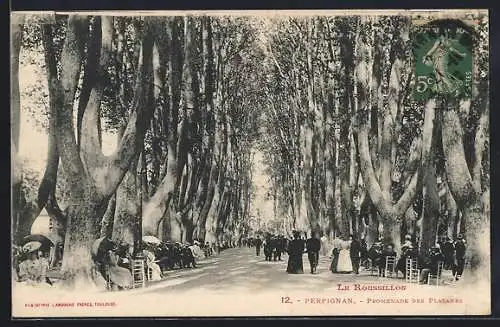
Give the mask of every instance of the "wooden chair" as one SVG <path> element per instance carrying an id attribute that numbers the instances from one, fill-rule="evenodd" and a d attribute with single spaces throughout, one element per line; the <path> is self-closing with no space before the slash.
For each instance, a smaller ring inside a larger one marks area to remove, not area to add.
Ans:
<path id="1" fill-rule="evenodd" d="M 441 280 L 442 273 L 443 271 L 444 263 L 440 261 L 440 262 L 437 263 L 437 267 L 436 274 L 429 273 L 427 280 L 428 280 L 428 285 L 431 285 L 431 281 L 435 281 L 435 285 L 438 286 Z"/>
<path id="2" fill-rule="evenodd" d="M 405 281 L 408 283 L 418 283 L 419 281 L 419 277 L 420 273 L 418 267 L 417 259 L 415 258 L 406 258 L 406 262 Z"/>
<path id="3" fill-rule="evenodd" d="M 147 266 L 147 280 L 151 281 L 152 279 L 152 271 L 153 271 L 151 267 Z"/>
<path id="4" fill-rule="evenodd" d="M 384 276 L 388 278 L 388 277 L 392 277 L 395 274 L 397 278 L 397 273 L 396 268 L 397 258 L 394 256 L 388 256 L 386 257 L 385 258 L 385 265 Z"/>
<path id="5" fill-rule="evenodd" d="M 131 267 L 133 279 L 133 288 L 136 288 L 145 287 L 147 278 L 146 273 L 146 271 L 145 260 L 142 258 L 131 259 Z"/>
<path id="6" fill-rule="evenodd" d="M 105 277 L 106 285 L 106 290 L 113 290 L 113 284 L 110 277 L 109 270 L 108 266 L 105 266 L 104 270 L 105 274 L 104 279 Z"/>
<path id="7" fill-rule="evenodd" d="M 374 260 L 373 260 L 369 258 L 368 261 L 370 265 L 370 275 L 372 276 L 376 274 L 377 276 L 378 274 L 378 266 L 375 265 Z"/>

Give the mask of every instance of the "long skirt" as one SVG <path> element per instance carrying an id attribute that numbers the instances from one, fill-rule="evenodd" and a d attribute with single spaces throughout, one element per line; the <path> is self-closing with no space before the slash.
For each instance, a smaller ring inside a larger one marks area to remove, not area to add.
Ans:
<path id="1" fill-rule="evenodd" d="M 108 268 L 109 274 L 110 281 L 117 285 L 124 288 L 131 288 L 133 284 L 133 278 L 131 272 L 127 269 L 117 266 L 112 266 Z"/>
<path id="2" fill-rule="evenodd" d="M 289 256 L 287 268 L 287 273 L 294 274 L 303 274 L 303 266 L 302 253 L 298 254 L 290 254 Z"/>
<path id="3" fill-rule="evenodd" d="M 339 257 L 339 253 L 338 249 L 334 249 L 332 253 L 332 260 L 331 264 L 330 269 L 333 273 L 336 273 L 337 271 L 337 266 Z"/>
<path id="4" fill-rule="evenodd" d="M 349 273 L 353 271 L 353 268 L 350 256 L 350 252 L 346 249 L 342 249 L 339 253 L 339 255 L 337 267 L 337 272 L 342 273 Z"/>

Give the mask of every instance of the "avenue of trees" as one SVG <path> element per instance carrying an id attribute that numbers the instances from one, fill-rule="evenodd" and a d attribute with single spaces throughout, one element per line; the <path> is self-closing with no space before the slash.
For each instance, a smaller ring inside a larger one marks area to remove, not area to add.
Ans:
<path id="1" fill-rule="evenodd" d="M 457 100 L 434 97 L 426 101 L 415 101 L 412 95 L 415 86 L 412 26 L 410 17 L 393 16 L 327 17 L 276 19 L 266 50 L 268 68 L 265 95 L 266 105 L 265 134 L 273 140 L 262 145 L 267 155 L 276 210 L 288 221 L 288 229 L 317 230 L 327 235 L 364 237 L 369 245 L 380 236 L 398 248 L 405 234 L 417 237 L 423 250 L 433 246 L 439 233 L 454 238 L 463 233 L 471 250 L 473 263 L 479 256 L 473 252 L 480 248 L 487 253 L 489 206 L 488 39 L 486 17 L 468 17 L 478 22 L 474 31 L 474 62 L 472 99 Z"/>
<path id="2" fill-rule="evenodd" d="M 380 236 L 399 247 L 405 234 L 417 235 L 423 250 L 433 245 L 438 234 L 465 235 L 473 264 L 479 260 L 483 240 L 489 238 L 489 84 L 487 17 L 468 17 L 477 22 L 474 28 L 474 62 L 472 99 L 435 98 L 416 102 L 412 95 L 415 85 L 411 17 L 396 16 L 281 17 L 262 21 L 253 18 L 221 16 L 149 17 L 60 15 L 52 23 L 39 24 L 18 22 L 12 25 L 11 54 L 11 108 L 13 179 L 13 241 L 19 244 L 43 208 L 51 215 L 58 239 L 65 242 L 62 269 L 78 279 L 90 277 L 92 241 L 104 235 L 137 246 L 143 236 L 152 235 L 164 240 L 187 242 L 197 238 L 212 242 L 237 239 L 248 232 L 252 194 L 252 153 L 257 149 L 264 154 L 276 216 L 281 218 L 283 230 L 320 231 L 330 237 L 354 235 L 365 238 L 369 245 Z M 31 110 L 45 117 L 49 152 L 42 180 L 37 183 L 18 157 L 21 110 Z M 46 89 L 46 102 L 22 103 L 18 67 L 35 55 L 41 55 Z M 102 154 L 102 133 L 115 133 L 118 145 L 111 155 Z M 26 199 L 29 192 L 35 194 L 33 202 Z"/>
<path id="3" fill-rule="evenodd" d="M 65 242 L 62 269 L 72 275 L 85 278 L 89 277 L 91 244 L 101 235 L 136 246 L 143 235 L 152 235 L 165 240 L 186 242 L 198 238 L 211 242 L 235 239 L 249 210 L 250 174 L 250 156 L 256 128 L 252 66 L 259 60 L 250 50 L 254 32 L 243 19 L 224 17 L 126 17 L 69 15 L 57 17 L 52 24 L 13 25 L 12 52 L 12 120 L 13 132 L 12 143 L 14 167 L 21 167 L 16 155 L 19 144 L 19 115 L 21 108 L 19 84 L 19 60 L 21 52 L 43 52 L 48 90 L 48 108 L 37 108 L 48 115 L 49 153 L 43 178 L 38 188 L 35 204 L 25 203 L 22 172 L 14 168 L 13 181 L 14 192 L 13 239 L 18 242 L 27 235 L 34 220 L 45 206 L 53 222 L 59 238 Z M 113 155 L 105 156 L 102 152 L 102 134 L 104 129 L 116 131 L 118 146 Z"/>

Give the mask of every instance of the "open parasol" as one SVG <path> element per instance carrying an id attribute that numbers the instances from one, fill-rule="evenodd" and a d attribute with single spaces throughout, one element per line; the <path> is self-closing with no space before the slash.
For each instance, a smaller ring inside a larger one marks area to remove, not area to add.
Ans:
<path id="1" fill-rule="evenodd" d="M 145 243 L 151 244 L 158 245 L 162 243 L 161 240 L 154 236 L 143 236 L 142 241 Z"/>
<path id="2" fill-rule="evenodd" d="M 31 253 L 31 252 L 39 250 L 42 245 L 42 243 L 38 241 L 31 241 L 24 244 L 23 249 L 24 252 Z"/>
<path id="3" fill-rule="evenodd" d="M 44 235 L 40 234 L 31 234 L 23 238 L 23 243 L 26 244 L 30 242 L 39 242 L 40 244 L 40 250 L 45 251 L 51 250 L 50 249 L 50 247 L 54 245 L 54 243 L 51 239 Z"/>

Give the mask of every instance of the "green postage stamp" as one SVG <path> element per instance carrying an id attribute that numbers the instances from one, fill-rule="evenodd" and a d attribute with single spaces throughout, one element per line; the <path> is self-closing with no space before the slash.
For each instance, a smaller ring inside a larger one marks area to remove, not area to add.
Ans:
<path id="1" fill-rule="evenodd" d="M 456 98 L 467 98 L 471 96 L 472 88 L 473 48 L 473 36 L 471 32 L 472 27 L 463 21 L 455 20 L 436 20 L 420 25 L 416 23 L 413 33 L 413 54 L 415 62 L 415 75 L 414 99 L 420 101 L 437 96 L 450 96 Z"/>

